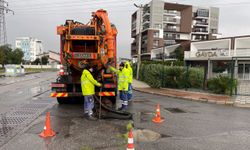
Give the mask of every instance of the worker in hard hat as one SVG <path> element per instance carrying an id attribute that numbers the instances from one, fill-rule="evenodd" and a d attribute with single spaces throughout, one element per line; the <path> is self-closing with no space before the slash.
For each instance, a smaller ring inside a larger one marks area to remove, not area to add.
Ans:
<path id="1" fill-rule="evenodd" d="M 132 88 L 133 74 L 133 70 L 129 62 L 127 60 L 125 63 L 125 67 L 128 69 L 129 73 L 128 88 L 128 92 L 127 96 L 128 100 L 131 100 L 132 96 Z"/>
<path id="2" fill-rule="evenodd" d="M 93 68 L 88 65 L 87 65 L 83 71 L 81 77 L 81 82 L 82 94 L 84 97 L 84 112 L 85 112 L 84 116 L 85 116 L 90 120 L 96 120 L 98 119 L 93 116 L 94 101 L 94 97 L 93 97 L 95 93 L 95 86 L 102 86 L 102 84 L 95 80 L 92 75 L 91 73 L 93 72 Z"/>
<path id="3" fill-rule="evenodd" d="M 119 68 L 118 70 L 113 67 L 109 66 L 110 70 L 114 72 L 118 75 L 118 89 L 120 96 L 121 101 L 122 99 L 122 106 L 117 110 L 126 110 L 128 106 L 128 101 L 127 94 L 128 90 L 129 74 L 129 70 L 126 68 L 124 63 L 122 63 L 124 62 L 120 63 Z"/>

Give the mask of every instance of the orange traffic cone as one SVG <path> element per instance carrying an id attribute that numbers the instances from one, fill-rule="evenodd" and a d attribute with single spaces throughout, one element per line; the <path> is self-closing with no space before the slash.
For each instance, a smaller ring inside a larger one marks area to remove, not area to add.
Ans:
<path id="1" fill-rule="evenodd" d="M 46 137 L 51 137 L 55 135 L 55 132 L 51 129 L 50 118 L 50 112 L 47 112 L 46 117 L 45 126 L 44 127 L 44 131 L 38 135 L 45 138 Z"/>
<path id="2" fill-rule="evenodd" d="M 135 150 L 134 147 L 133 140 L 133 136 L 132 129 L 131 129 L 128 134 L 128 139 L 127 150 Z"/>
<path id="3" fill-rule="evenodd" d="M 161 119 L 160 110 L 160 106 L 161 105 L 157 104 L 156 109 L 155 117 L 151 120 L 155 123 L 161 123 L 165 120 L 162 118 Z"/>

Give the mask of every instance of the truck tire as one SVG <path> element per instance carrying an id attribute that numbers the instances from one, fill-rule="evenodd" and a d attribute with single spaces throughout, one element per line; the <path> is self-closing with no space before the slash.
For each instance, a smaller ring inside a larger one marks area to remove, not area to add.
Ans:
<path id="1" fill-rule="evenodd" d="M 95 29 L 91 27 L 75 27 L 77 28 L 73 28 L 71 31 L 71 34 L 74 35 L 95 35 Z"/>

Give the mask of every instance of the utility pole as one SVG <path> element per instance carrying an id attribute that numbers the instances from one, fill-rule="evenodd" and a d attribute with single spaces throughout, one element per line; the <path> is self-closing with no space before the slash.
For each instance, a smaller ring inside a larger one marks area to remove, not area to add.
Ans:
<path id="1" fill-rule="evenodd" d="M 163 49 L 163 53 L 162 56 L 163 54 L 162 59 L 163 63 L 165 60 L 165 46 L 161 47 L 163 48 L 162 51 Z"/>
<path id="2" fill-rule="evenodd" d="M 7 34 L 6 27 L 5 14 L 11 12 L 12 12 L 14 16 L 14 11 L 8 8 L 8 2 L 4 0 L 0 0 L 0 45 L 4 45 L 7 44 Z"/>
<path id="3" fill-rule="evenodd" d="M 142 4 L 138 6 L 137 4 L 134 4 L 135 7 L 139 8 L 139 14 L 140 18 L 139 23 L 139 33 L 138 37 L 139 35 L 138 39 L 139 43 L 138 44 L 138 49 L 137 64 L 137 71 L 136 78 L 138 81 L 139 77 L 139 73 L 141 61 L 141 33 L 142 19 L 142 11 L 144 10 L 142 10 L 144 7 Z"/>

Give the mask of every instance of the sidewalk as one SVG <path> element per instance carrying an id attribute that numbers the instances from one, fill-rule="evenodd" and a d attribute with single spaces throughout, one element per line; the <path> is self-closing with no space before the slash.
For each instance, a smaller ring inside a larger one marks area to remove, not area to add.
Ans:
<path id="1" fill-rule="evenodd" d="M 165 96 L 177 98 L 187 99 L 188 100 L 206 102 L 210 103 L 223 104 L 232 105 L 235 103 L 231 100 L 231 96 L 213 94 L 207 93 L 197 92 L 181 90 L 166 88 L 159 88 L 161 89 L 152 88 L 145 83 L 134 79 L 133 82 L 132 87 L 133 85 L 134 90 L 147 93 Z"/>

